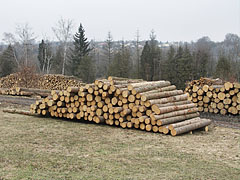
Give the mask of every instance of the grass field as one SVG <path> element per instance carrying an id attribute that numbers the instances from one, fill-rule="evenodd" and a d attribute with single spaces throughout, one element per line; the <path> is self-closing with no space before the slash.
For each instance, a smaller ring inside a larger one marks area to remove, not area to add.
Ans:
<path id="1" fill-rule="evenodd" d="M 193 135 L 187 134 L 181 136 L 173 137 L 166 135 L 145 132 L 140 130 L 124 129 L 108 126 L 58 120 L 59 119 L 43 118 L 4 113 L 0 110 L 0 179 L 45 179 L 147 179 L 173 179 L 177 180 L 182 179 L 227 179 L 236 180 L 240 179 L 240 130 L 212 126 L 209 132 L 197 131 Z"/>

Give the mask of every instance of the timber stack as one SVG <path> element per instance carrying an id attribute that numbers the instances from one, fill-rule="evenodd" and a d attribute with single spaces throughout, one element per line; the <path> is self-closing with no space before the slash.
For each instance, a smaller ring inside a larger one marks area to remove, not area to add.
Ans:
<path id="1" fill-rule="evenodd" d="M 190 100 L 194 103 L 195 103 L 198 108 L 199 111 L 202 112 L 219 113 L 223 115 L 228 115 L 226 114 L 235 115 L 239 115 L 240 113 L 240 83 L 222 82 L 221 80 L 217 79 L 217 80 L 206 78 L 202 78 L 199 80 L 195 80 L 189 83 L 185 90 L 185 93 L 188 94 L 188 100 Z"/>
<path id="2" fill-rule="evenodd" d="M 82 81 L 72 76 L 68 76 L 56 74 L 45 74 L 43 75 L 39 74 L 27 73 L 28 71 L 24 72 L 26 73 L 21 72 L 15 73 L 2 78 L 0 78 L 0 88 L 2 88 L 13 89 L 17 87 L 30 88 L 40 89 L 57 90 L 63 90 L 68 89 L 66 88 L 70 86 L 79 87 L 85 85 Z"/>
<path id="3" fill-rule="evenodd" d="M 187 94 L 184 94 L 182 90 L 177 90 L 175 85 L 171 85 L 170 81 L 154 81 L 148 82 L 141 79 L 130 79 L 110 76 L 108 79 L 101 79 L 97 80 L 92 84 L 86 84 L 85 86 L 77 87 L 73 87 L 69 86 L 66 90 L 52 91 L 50 96 L 37 101 L 36 103 L 31 105 L 30 113 L 36 113 L 40 115 L 72 119 L 76 119 L 84 121 L 92 121 L 98 124 L 103 123 L 112 126 L 118 126 L 124 128 L 134 128 L 150 132 L 160 132 L 166 134 L 170 134 L 174 136 L 201 128 L 205 128 L 206 130 L 211 121 L 207 119 L 200 119 L 199 116 L 198 109 L 195 104 L 188 100 Z"/>
<path id="4" fill-rule="evenodd" d="M 19 96 L 34 97 L 32 96 L 46 97 L 50 95 L 51 94 L 51 90 L 43 89 L 27 88 L 18 87 L 14 88 L 9 88 L 11 89 L 5 88 L 0 88 L 0 95 L 4 95 Z"/>

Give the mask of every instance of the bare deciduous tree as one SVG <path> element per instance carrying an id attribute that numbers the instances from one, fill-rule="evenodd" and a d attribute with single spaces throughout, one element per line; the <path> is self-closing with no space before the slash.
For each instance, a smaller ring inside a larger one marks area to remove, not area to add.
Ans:
<path id="1" fill-rule="evenodd" d="M 35 37 L 31 27 L 29 27 L 28 23 L 24 23 L 26 24 L 18 24 L 16 28 L 16 33 L 18 36 L 18 40 L 23 46 L 24 54 L 25 64 L 27 67 L 29 58 L 30 52 L 30 50 L 33 50 L 33 45 L 35 41 L 36 37 Z"/>
<path id="2" fill-rule="evenodd" d="M 139 74 L 140 70 L 140 50 L 139 46 L 140 42 L 139 40 L 140 40 L 139 30 L 137 30 L 136 37 L 136 46 L 135 44 L 136 48 L 136 52 L 137 66 L 137 77 L 140 78 L 140 72 Z"/>
<path id="3" fill-rule="evenodd" d="M 69 19 L 65 19 L 61 18 L 57 23 L 55 27 L 52 28 L 53 31 L 56 37 L 61 44 L 63 48 L 64 52 L 63 53 L 63 61 L 62 70 L 62 74 L 65 74 L 65 67 L 67 59 L 67 53 L 69 46 L 69 42 L 72 37 L 73 21 Z"/>

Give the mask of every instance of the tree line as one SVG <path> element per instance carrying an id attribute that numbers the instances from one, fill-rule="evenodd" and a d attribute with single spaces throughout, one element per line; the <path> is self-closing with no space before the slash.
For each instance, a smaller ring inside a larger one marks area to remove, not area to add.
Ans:
<path id="1" fill-rule="evenodd" d="M 240 38 L 234 34 L 227 34 L 223 42 L 213 42 L 207 37 L 201 38 L 195 42 L 187 43 L 180 42 L 170 43 L 163 43 L 158 41 L 155 32 L 151 31 L 148 41 L 140 41 L 139 30 L 136 34 L 136 39 L 133 41 L 114 41 L 110 31 L 108 32 L 106 40 L 102 42 L 89 41 L 85 34 L 84 26 L 81 23 L 74 34 L 71 33 L 72 29 L 72 21 L 60 19 L 53 30 L 58 41 L 56 42 L 50 41 L 45 38 L 38 44 L 35 42 L 34 35 L 28 25 L 18 27 L 17 36 L 18 34 L 18 42 L 12 33 L 4 33 L 4 40 L 8 45 L 1 51 L 0 58 L 0 76 L 4 76 L 17 71 L 22 66 L 32 66 L 37 72 L 45 74 L 46 73 L 63 74 L 76 76 L 86 82 L 92 82 L 97 78 L 104 78 L 110 75 L 132 78 L 140 78 L 151 81 L 154 80 L 169 80 L 179 88 L 183 90 L 186 82 L 203 77 L 211 77 L 220 78 L 225 80 L 240 81 Z"/>

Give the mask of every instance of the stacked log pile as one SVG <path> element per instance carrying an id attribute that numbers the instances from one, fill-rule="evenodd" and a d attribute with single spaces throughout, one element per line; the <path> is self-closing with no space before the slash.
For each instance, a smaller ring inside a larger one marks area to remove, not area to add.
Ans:
<path id="1" fill-rule="evenodd" d="M 176 86 L 172 85 L 169 81 L 157 81 L 149 82 L 138 79 L 130 79 L 115 77 L 108 77 L 108 79 L 97 80 L 92 84 L 88 84 L 81 87 L 69 87 L 65 90 L 57 91 L 52 91 L 50 96 L 42 99 L 31 105 L 31 113 L 35 113 L 55 117 L 92 121 L 96 123 L 103 123 L 112 126 L 119 126 L 123 128 L 134 128 L 144 130 L 146 131 L 159 132 L 166 134 L 170 133 L 174 136 L 200 128 L 208 126 L 211 122 L 209 119 L 200 119 L 197 107 L 192 102 L 187 100 L 188 98 L 187 94 L 184 94 L 182 90 L 176 90 Z"/>
<path id="2" fill-rule="evenodd" d="M 80 87 L 84 85 L 85 85 L 81 80 L 76 78 L 77 77 L 71 76 L 62 75 L 56 74 L 46 74 L 39 77 L 38 86 L 39 89 L 59 90 L 65 90 L 70 86 L 76 87 Z"/>
<path id="3" fill-rule="evenodd" d="M 46 97 L 50 95 L 51 94 L 51 90 L 43 89 L 27 88 L 23 88 L 18 87 L 14 88 L 9 88 L 11 89 L 5 88 L 0 88 L 0 95 L 4 95 L 21 96 L 25 96 L 30 97 L 35 96 Z"/>
<path id="4" fill-rule="evenodd" d="M 39 75 L 31 73 L 32 72 L 27 71 L 25 72 L 19 72 L 12 74 L 9 75 L 5 77 L 0 78 L 0 88 L 6 88 L 10 89 L 11 88 L 19 87 L 34 88 L 32 87 L 38 88 Z"/>
<path id="5" fill-rule="evenodd" d="M 76 78 L 72 76 L 68 76 L 53 74 L 45 74 L 45 75 L 29 73 L 18 72 L 18 73 L 11 74 L 7 76 L 0 79 L 0 88 L 5 88 L 12 89 L 17 87 L 32 88 L 39 89 L 58 90 L 65 90 L 68 86 L 80 87 L 84 85 L 81 80 L 77 79 Z"/>
<path id="6" fill-rule="evenodd" d="M 229 114 L 234 115 L 239 115 L 240 113 L 240 84 L 238 83 L 224 82 L 208 79 L 210 80 L 203 82 L 201 78 L 200 80 L 195 80 L 189 83 L 185 90 L 189 97 L 188 100 L 190 100 L 197 105 L 199 111 L 202 112 L 219 113 L 223 115 Z"/>

